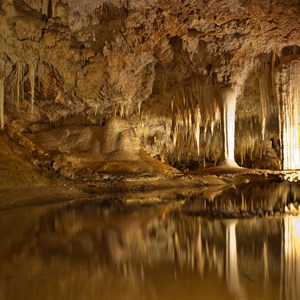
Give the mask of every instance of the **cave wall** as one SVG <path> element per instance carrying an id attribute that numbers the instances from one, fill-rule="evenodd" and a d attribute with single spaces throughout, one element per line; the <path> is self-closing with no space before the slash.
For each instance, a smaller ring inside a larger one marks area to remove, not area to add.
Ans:
<path id="1" fill-rule="evenodd" d="M 282 159 L 279 111 L 275 75 L 282 58 L 297 56 L 300 34 L 299 18 L 300 6 L 298 1 L 265 0 L 197 1 L 99 0 L 95 1 L 55 0 L 2 0 L 0 14 L 0 89 L 3 93 L 3 98 L 0 102 L 1 127 L 14 139 L 25 145 L 28 152 L 47 153 L 46 149 L 37 143 L 34 135 L 71 125 L 104 127 L 109 119 L 115 116 L 125 119 L 138 141 L 138 147 L 152 157 L 169 163 L 181 169 L 218 164 L 223 156 L 223 132 L 221 119 L 223 103 L 219 92 L 230 85 L 237 95 L 235 155 L 238 164 L 249 167 L 280 168 Z M 57 146 L 57 153 L 62 153 Z"/>

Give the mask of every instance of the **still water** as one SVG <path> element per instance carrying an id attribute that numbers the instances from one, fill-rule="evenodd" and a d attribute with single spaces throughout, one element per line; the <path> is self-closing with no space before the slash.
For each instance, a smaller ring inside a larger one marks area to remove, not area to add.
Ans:
<path id="1" fill-rule="evenodd" d="M 69 203 L 21 208 L 10 210 L 0 211 L 0 300 L 27 299 L 148 299 L 176 300 L 180 299 L 300 299 L 300 218 L 296 215 L 285 215 L 279 214 L 290 202 L 298 202 L 298 186 L 290 183 L 264 185 L 247 185 L 239 188 L 231 187 L 224 189 L 208 189 L 199 191 L 167 192 L 124 196 L 109 195 L 109 201 L 76 201 Z M 116 200 L 113 205 L 108 204 L 114 196 Z"/>

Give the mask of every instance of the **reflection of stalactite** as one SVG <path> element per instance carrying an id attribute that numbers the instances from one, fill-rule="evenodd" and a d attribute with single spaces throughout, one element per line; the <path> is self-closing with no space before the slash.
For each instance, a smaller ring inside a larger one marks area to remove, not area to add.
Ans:
<path id="1" fill-rule="evenodd" d="M 282 289 L 284 292 L 284 299 L 295 300 L 300 298 L 299 282 L 300 280 L 300 217 L 285 216 L 284 219 L 284 253 L 283 270 L 284 276 L 282 282 Z"/>
<path id="2" fill-rule="evenodd" d="M 203 275 L 204 267 L 204 258 L 202 248 L 201 228 L 201 225 L 199 225 L 199 230 L 196 243 L 196 249 L 195 254 L 197 255 L 198 265 L 198 272 L 202 275 Z"/>
<path id="3" fill-rule="evenodd" d="M 237 257 L 236 234 L 236 222 L 238 221 L 228 221 L 230 222 L 226 227 L 226 277 L 229 288 L 231 292 L 235 294 L 238 298 L 239 299 L 245 299 L 245 296 L 239 280 L 238 261 Z"/>
<path id="4" fill-rule="evenodd" d="M 83 210 L 78 209 L 81 205 L 74 209 L 71 205 L 67 209 L 63 209 L 43 215 L 40 222 L 27 231 L 29 235 L 22 238 L 19 245 L 13 247 L 11 259 L 17 263 L 26 261 L 32 258 L 33 251 L 45 264 L 45 270 L 55 262 L 60 268 L 70 266 L 70 271 L 74 271 L 74 267 L 86 269 L 87 260 L 97 267 L 89 269 L 89 275 L 101 273 L 105 276 L 112 274 L 112 282 L 117 282 L 121 273 L 123 278 L 132 279 L 137 287 L 143 282 L 152 282 L 153 277 L 165 266 L 173 266 L 176 274 L 184 274 L 188 279 L 192 278 L 191 285 L 206 282 L 216 283 L 216 290 L 221 283 L 225 298 L 230 293 L 232 299 L 266 299 L 277 298 L 279 285 L 275 284 L 280 277 L 278 248 L 281 230 L 284 228 L 282 255 L 283 266 L 281 272 L 284 280 L 281 285 L 282 289 L 282 299 L 294 300 L 299 299 L 298 283 L 300 278 L 300 217 L 290 217 L 284 218 L 284 226 L 279 219 L 233 220 L 216 220 L 180 215 L 169 214 L 165 210 L 146 213 L 138 210 L 133 213 L 120 214 L 110 213 L 103 218 L 103 213 L 101 209 L 95 209 L 94 205 Z M 48 252 L 49 238 L 58 251 Z M 212 294 L 210 290 L 203 289 L 203 297 L 207 298 Z M 11 269 L 11 261 L 6 261 L 3 267 Z M 227 282 L 227 290 L 223 285 L 223 279 Z M 82 272 L 75 272 L 74 279 Z M 200 275 L 196 274 L 193 270 L 198 271 Z"/>
<path id="5" fill-rule="evenodd" d="M 268 252 L 267 243 L 265 240 L 263 248 L 263 255 L 264 271 L 264 285 L 266 288 L 269 283 L 269 265 Z"/>

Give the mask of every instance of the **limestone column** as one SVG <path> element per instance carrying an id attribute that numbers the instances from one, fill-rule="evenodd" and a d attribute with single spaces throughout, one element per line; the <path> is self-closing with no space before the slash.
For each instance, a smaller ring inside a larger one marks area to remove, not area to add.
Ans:
<path id="1" fill-rule="evenodd" d="M 235 122 L 236 100 L 236 92 L 231 88 L 226 88 L 220 91 L 221 96 L 222 106 L 222 117 L 223 139 L 223 164 L 237 166 L 234 155 L 235 145 Z"/>
<path id="2" fill-rule="evenodd" d="M 276 75 L 276 92 L 279 103 L 280 115 L 280 131 L 282 155 L 282 167 L 284 170 L 300 168 L 299 157 L 299 136 L 298 132 L 299 122 L 299 110 L 298 103 L 300 100 L 300 60 L 294 60 L 283 63 L 277 68 Z"/>

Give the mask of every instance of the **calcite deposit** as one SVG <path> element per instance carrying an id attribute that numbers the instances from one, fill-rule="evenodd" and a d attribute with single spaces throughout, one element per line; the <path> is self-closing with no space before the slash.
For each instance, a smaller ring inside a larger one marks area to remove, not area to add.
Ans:
<path id="1" fill-rule="evenodd" d="M 298 122 L 299 90 L 296 84 L 300 67 L 300 2 L 296 0 L 207 0 L 83 0 L 1 0 L 0 5 L 0 120 L 2 144 L 9 139 L 21 147 L 25 161 L 49 176 L 61 176 L 71 179 L 99 179 L 104 174 L 176 174 L 180 171 L 195 170 L 228 162 L 249 168 L 288 169 L 298 168 L 299 154 Z"/>

